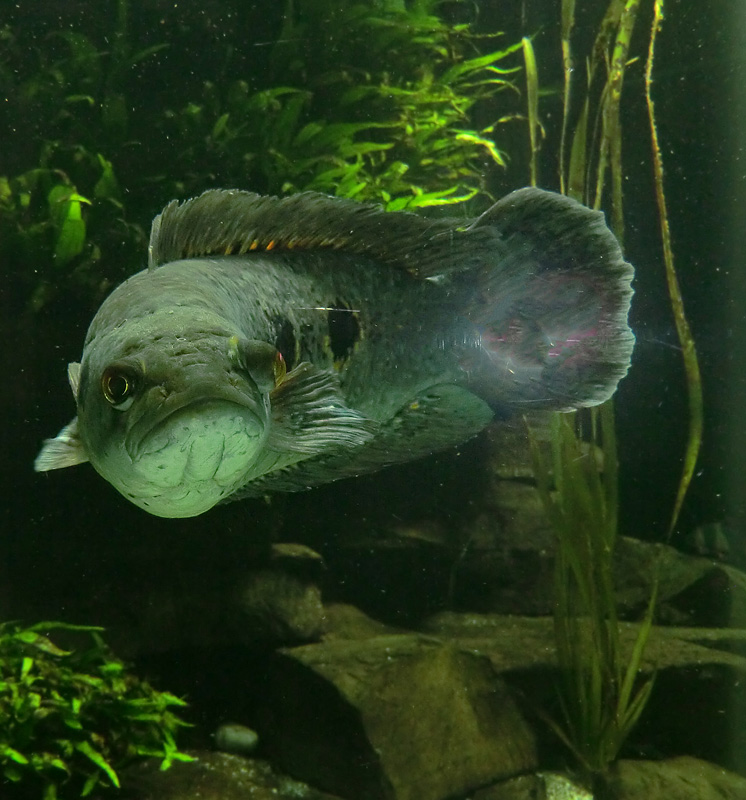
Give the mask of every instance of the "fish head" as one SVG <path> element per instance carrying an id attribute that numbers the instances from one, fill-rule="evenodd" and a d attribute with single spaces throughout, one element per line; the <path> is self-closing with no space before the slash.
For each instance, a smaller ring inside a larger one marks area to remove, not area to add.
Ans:
<path id="1" fill-rule="evenodd" d="M 232 493 L 247 480 L 264 450 L 269 429 L 270 409 L 269 393 L 284 373 L 281 355 L 267 343 L 244 340 L 227 328 L 212 322 L 170 313 L 127 322 L 88 341 L 74 386 L 78 409 L 75 434 L 81 449 L 94 468 L 131 502 L 154 515 L 165 517 L 193 517 L 206 511 Z"/>

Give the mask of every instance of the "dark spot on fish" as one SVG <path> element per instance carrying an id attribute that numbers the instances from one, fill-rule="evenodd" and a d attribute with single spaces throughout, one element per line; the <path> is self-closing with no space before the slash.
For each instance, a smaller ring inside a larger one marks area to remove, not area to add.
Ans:
<path id="1" fill-rule="evenodd" d="M 275 335 L 274 347 L 283 355 L 288 371 L 292 369 L 296 362 L 297 339 L 291 322 L 286 318 L 282 317 L 278 317 L 273 320 Z"/>
<path id="2" fill-rule="evenodd" d="M 317 343 L 317 337 L 318 333 L 316 328 L 311 323 L 304 323 L 300 326 L 299 339 L 297 349 L 298 361 L 312 361 L 317 355 L 316 351 Z"/>
<path id="3" fill-rule="evenodd" d="M 335 362 L 347 360 L 352 353 L 356 343 L 360 338 L 360 326 L 355 312 L 343 303 L 337 301 L 334 308 L 328 312 L 327 319 L 329 334 L 329 345 Z"/>

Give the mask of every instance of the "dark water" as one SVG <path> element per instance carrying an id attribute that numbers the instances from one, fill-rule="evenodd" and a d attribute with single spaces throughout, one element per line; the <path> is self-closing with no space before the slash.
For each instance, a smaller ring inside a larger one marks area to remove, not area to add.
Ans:
<path id="1" fill-rule="evenodd" d="M 154 585 L 166 585 L 172 572 L 260 557 L 272 541 L 302 542 L 321 552 L 328 561 L 327 598 L 357 603 L 375 617 L 410 623 L 449 606 L 450 563 L 437 548 L 403 552 L 342 546 L 357 534 L 428 525 L 457 541 L 484 509 L 491 449 L 484 437 L 446 454 L 299 495 L 223 506 L 193 520 L 173 521 L 150 518 L 126 502 L 87 466 L 36 476 L 31 467 L 41 439 L 54 434 L 75 411 L 64 376 L 67 362 L 78 359 L 88 322 L 108 288 L 144 264 L 147 226 L 166 201 L 217 186 L 238 186 L 262 192 L 282 190 L 278 175 L 242 161 L 241 153 L 205 144 L 209 125 L 193 119 L 193 139 L 182 135 L 178 153 L 171 148 L 178 125 L 152 131 L 148 122 L 197 103 L 209 109 L 205 81 L 219 88 L 242 79 L 250 92 L 272 84 L 272 69 L 303 88 L 304 68 L 290 69 L 276 46 L 283 27 L 283 3 L 204 2 L 175 4 L 149 0 L 123 3 L 78 1 L 61 4 L 5 3 L 1 9 L 0 176 L 12 178 L 37 168 L 50 141 L 59 142 L 55 167 L 77 176 L 93 169 L 99 151 L 114 164 L 129 227 L 121 226 L 116 211 L 99 212 L 108 261 L 99 265 L 106 280 L 74 281 L 64 270 L 44 273 L 50 299 L 36 312 L 28 309 L 37 281 L 33 247 L 27 261 L 5 253 L 0 308 L 3 335 L 2 534 L 0 613 L 9 618 L 47 618 L 128 626 Z M 714 0 L 706 6 L 670 1 L 658 45 L 655 94 L 676 265 L 702 371 L 705 416 L 702 454 L 671 544 L 685 551 L 697 526 L 720 522 L 730 543 L 726 561 L 746 566 L 746 441 L 742 416 L 746 402 L 744 235 L 746 215 L 746 102 L 742 96 L 746 67 L 746 18 L 740 0 Z M 685 378 L 666 290 L 657 221 L 641 64 L 629 67 L 623 109 L 627 257 L 637 268 L 631 323 L 638 340 L 632 367 L 616 396 L 621 488 L 621 532 L 648 542 L 664 540 L 681 469 L 687 426 Z M 505 31 L 504 44 L 534 33 L 542 81 L 555 90 L 562 83 L 557 43 L 558 3 L 519 1 L 474 6 L 479 29 Z M 50 74 L 72 46 L 69 34 L 85 36 L 92 47 L 106 53 L 98 75 L 82 49 L 72 70 L 86 77 L 76 92 L 94 98 L 60 102 Z M 485 183 L 497 196 L 528 182 L 525 130 L 508 127 L 500 144 L 512 155 L 505 169 L 492 168 Z M 549 95 L 540 100 L 548 133 L 541 160 L 540 184 L 554 189 L 560 97 Z M 338 53 L 298 27 L 288 53 L 301 60 L 325 59 L 332 70 Z M 197 698 L 209 694 L 191 673 L 145 657 L 142 662 L 180 684 L 175 688 Z M 744 772 L 744 759 L 731 757 L 730 731 L 720 731 L 701 755 Z M 578 5 L 578 42 L 591 41 L 606 3 L 587 1 Z M 643 61 L 651 4 L 644 2 L 633 51 Z M 477 586 L 462 610 L 490 610 Z M 333 18 L 335 0 L 307 6 Z M 122 66 L 133 53 L 161 46 L 135 63 Z M 522 100 L 510 96 L 505 113 L 518 113 Z M 660 756 L 669 754 L 660 742 L 650 745 Z M 117 56 L 120 72 L 110 71 Z M 99 107 L 106 95 L 110 110 Z"/>

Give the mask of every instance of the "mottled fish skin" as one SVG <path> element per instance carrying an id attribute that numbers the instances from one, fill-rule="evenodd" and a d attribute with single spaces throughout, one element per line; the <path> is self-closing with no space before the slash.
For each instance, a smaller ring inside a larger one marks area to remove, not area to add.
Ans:
<path id="1" fill-rule="evenodd" d="M 122 283 L 104 302 L 89 327 L 80 365 L 70 364 L 68 375 L 77 406 L 77 418 L 43 446 L 34 466 L 40 472 L 87 461 L 134 504 L 161 517 L 185 517 L 200 514 L 222 501 L 274 491 L 292 491 L 367 472 L 458 444 L 479 432 L 494 417 L 529 408 L 573 409 L 607 400 L 629 367 L 634 338 L 627 325 L 632 273 L 602 216 L 561 195 L 525 188 L 504 198 L 475 221 L 431 220 L 310 193 L 280 199 L 217 189 L 183 204 L 172 203 L 153 221 L 148 268 Z"/>

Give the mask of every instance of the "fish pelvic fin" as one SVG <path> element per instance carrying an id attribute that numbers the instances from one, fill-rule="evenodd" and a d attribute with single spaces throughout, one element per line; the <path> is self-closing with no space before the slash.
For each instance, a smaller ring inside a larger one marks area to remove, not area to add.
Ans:
<path id="1" fill-rule="evenodd" d="M 505 197 L 474 222 L 464 234 L 475 237 L 474 252 L 482 252 L 483 264 L 469 270 L 461 284 L 466 296 L 466 315 L 473 326 L 474 338 L 462 362 L 468 376 L 467 385 L 499 411 L 510 412 L 540 408 L 564 411 L 599 404 L 611 396 L 629 368 L 635 339 L 627 321 L 632 294 L 633 268 L 624 260 L 621 248 L 600 212 L 591 210 L 568 197 L 534 188 L 524 188 Z"/>
<path id="2" fill-rule="evenodd" d="M 341 393 L 337 375 L 331 371 L 321 370 L 306 362 L 302 362 L 288 374 L 271 393 L 272 423 L 267 443 L 268 448 L 279 452 L 300 454 L 305 458 L 333 449 L 358 447 L 369 441 L 376 433 L 377 423 L 358 412 L 348 407 Z"/>
<path id="3" fill-rule="evenodd" d="M 89 458 L 78 432 L 78 420 L 76 416 L 70 423 L 63 428 L 55 438 L 45 440 L 41 449 L 34 462 L 34 471 L 41 472 L 63 468 L 87 462 Z"/>

